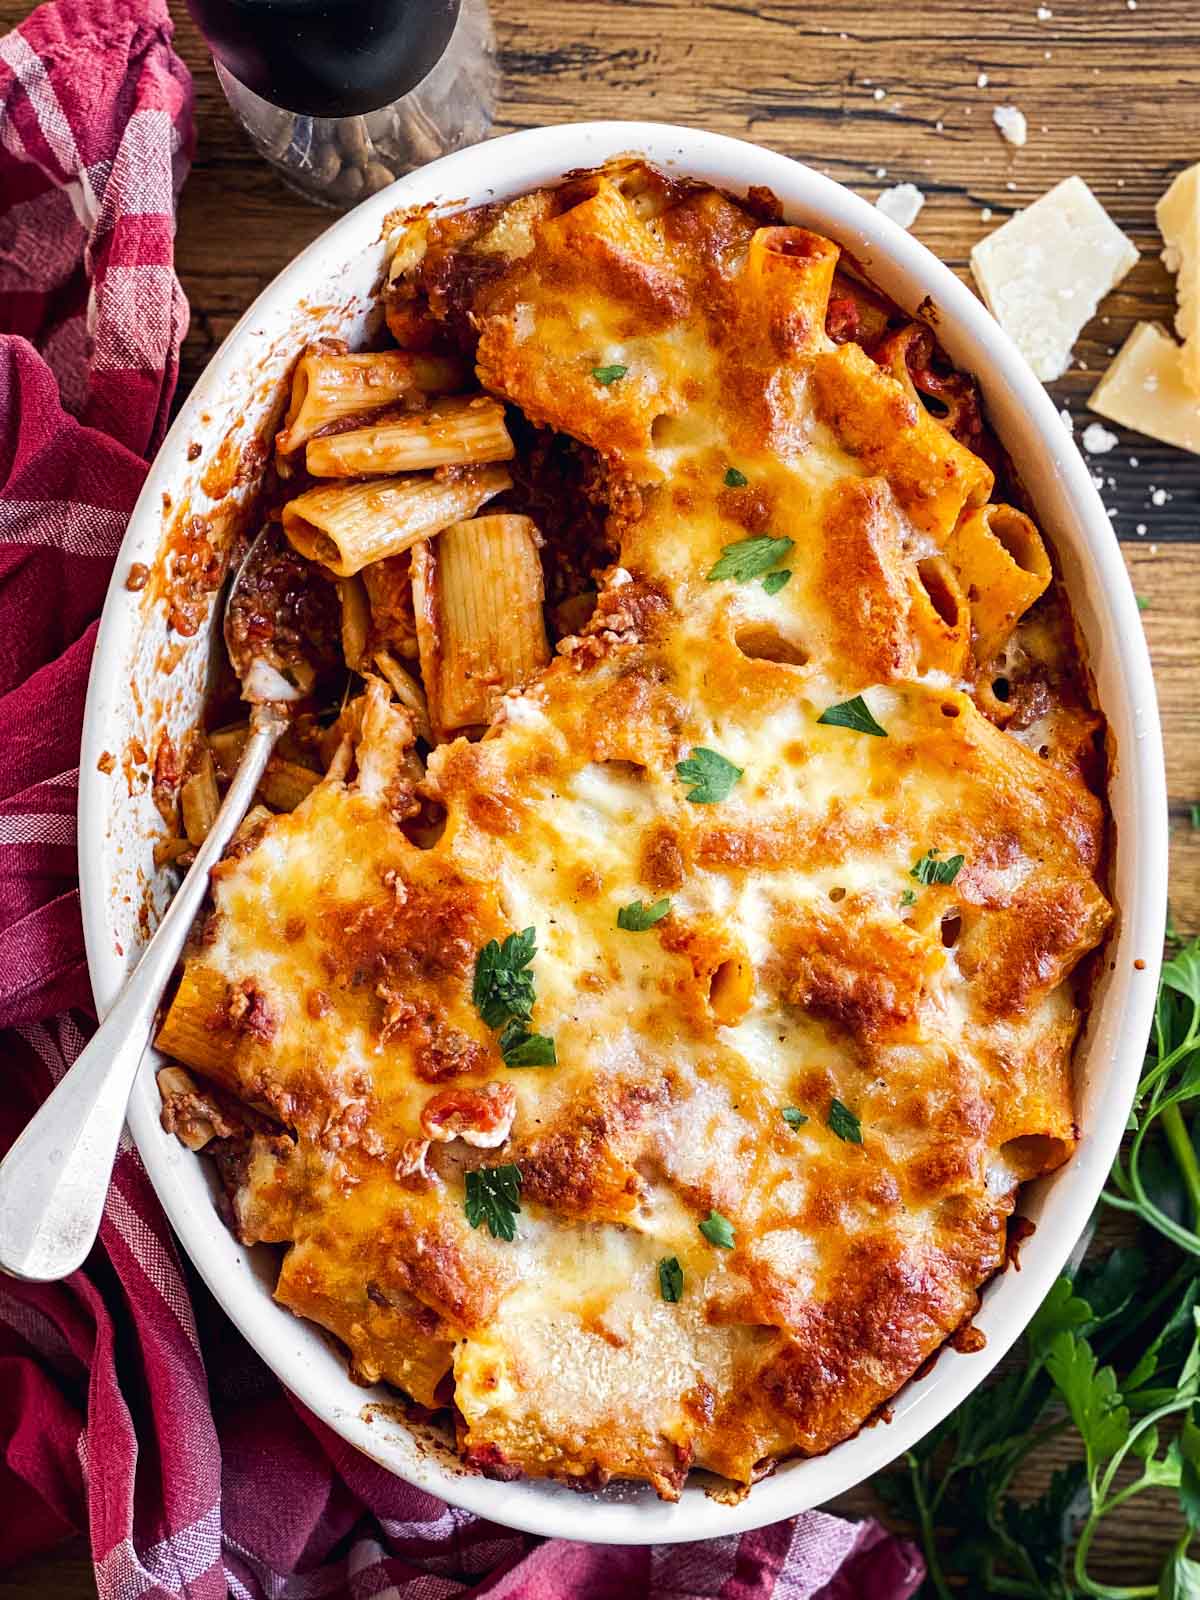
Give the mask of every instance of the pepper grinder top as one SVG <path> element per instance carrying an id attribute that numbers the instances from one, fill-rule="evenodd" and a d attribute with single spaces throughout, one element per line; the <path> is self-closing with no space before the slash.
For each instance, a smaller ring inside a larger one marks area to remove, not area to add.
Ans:
<path id="1" fill-rule="evenodd" d="M 490 129 L 496 97 L 495 51 L 487 0 L 186 0 L 209 45 L 226 98 L 261 154 L 307 197 L 342 209 L 349 206 L 416 166 L 484 138 Z"/>

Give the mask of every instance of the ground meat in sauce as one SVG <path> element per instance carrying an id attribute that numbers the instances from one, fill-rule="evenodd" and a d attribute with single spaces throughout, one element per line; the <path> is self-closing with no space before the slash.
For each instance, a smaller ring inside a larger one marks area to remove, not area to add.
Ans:
<path id="1" fill-rule="evenodd" d="M 201 516 L 188 517 L 173 540 L 173 559 L 170 570 L 168 624 L 174 631 L 188 638 L 197 633 L 208 612 L 209 596 L 218 590 L 224 580 L 226 566 L 223 558 L 211 542 L 209 524 Z"/>
<path id="2" fill-rule="evenodd" d="M 252 561 L 239 576 L 228 619 L 228 633 L 237 668 L 244 673 L 252 658 L 259 655 L 281 670 L 298 661 L 328 662 L 341 661 L 341 617 L 336 585 L 322 570 L 296 553 L 277 528 L 271 528 Z"/>
<path id="3" fill-rule="evenodd" d="M 595 589 L 594 574 L 616 560 L 617 547 L 607 530 L 611 496 L 607 470 L 596 451 L 563 435 L 532 425 L 511 406 L 506 419 L 518 450 L 510 468 L 514 485 L 504 498 L 505 508 L 530 517 L 545 540 L 541 555 L 547 605 L 551 607 Z"/>

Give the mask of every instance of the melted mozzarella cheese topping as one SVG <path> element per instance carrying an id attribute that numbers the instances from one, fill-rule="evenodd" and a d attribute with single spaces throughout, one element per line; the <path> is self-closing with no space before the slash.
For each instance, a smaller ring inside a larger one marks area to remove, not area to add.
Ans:
<path id="1" fill-rule="evenodd" d="M 385 1376 L 428 1405 L 454 1397 L 465 1458 L 489 1471 L 648 1480 L 672 1497 L 693 1463 L 747 1486 L 770 1457 L 823 1450 L 856 1430 L 974 1309 L 980 1284 L 1000 1266 L 1017 1183 L 1066 1159 L 1074 1139 L 1069 1061 L 1078 1021 L 1068 975 L 1109 919 L 1097 882 L 1103 809 L 1052 741 L 1044 758 L 981 715 L 971 679 L 923 666 L 917 643 L 918 566 L 989 491 L 992 475 L 887 375 L 833 345 L 823 329 L 834 247 L 799 230 L 764 229 L 723 197 L 654 180 L 644 208 L 625 199 L 620 171 L 558 198 L 430 240 L 426 283 L 460 285 L 441 311 L 473 318 L 484 387 L 598 450 L 625 491 L 611 525 L 621 548 L 592 622 L 523 693 L 509 695 L 485 739 L 442 746 L 429 759 L 428 789 L 446 806 L 446 830 L 430 850 L 412 845 L 378 800 L 330 778 L 221 871 L 208 940 L 192 957 L 163 1042 L 289 1130 L 252 1136 L 252 1158 L 234 1172 L 243 1235 L 290 1241 L 279 1297 L 337 1332 L 365 1377 Z M 509 1068 L 470 998 L 476 951 L 526 926 L 536 930 L 534 1030 L 555 1040 L 555 1067 Z M 421 1112 L 437 1096 L 491 1086 L 516 1102 L 507 1139 L 493 1150 L 451 1140 L 421 1154 Z M 511 1241 L 468 1223 L 464 1192 L 473 1168 L 516 1165 L 523 1185 Z M 786 586 L 708 577 L 725 547 L 765 533 L 789 540 Z M 698 804 L 676 768 L 698 747 L 743 769 L 725 798 Z M 826 709 L 861 693 L 884 738 L 819 721 Z M 667 897 L 670 914 L 642 933 L 617 926 L 621 907 Z M 965 859 L 952 883 L 921 883 L 912 868 L 929 851 Z M 265 1021 L 257 1031 L 230 1021 L 229 994 L 248 985 Z M 715 1246 L 698 1225 L 714 1210 L 732 1226 L 733 1248 Z M 660 1263 L 682 1268 L 681 1299 L 663 1299 Z M 592 369 L 619 362 L 627 376 L 602 386 Z M 185 1016 L 207 1003 L 216 1022 L 188 1030 Z"/>

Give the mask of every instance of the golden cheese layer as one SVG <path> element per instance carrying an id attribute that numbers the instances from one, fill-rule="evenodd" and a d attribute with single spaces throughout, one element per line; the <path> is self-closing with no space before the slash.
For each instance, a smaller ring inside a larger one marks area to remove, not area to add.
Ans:
<path id="1" fill-rule="evenodd" d="M 483 387 L 599 452 L 608 471 L 618 562 L 604 574 L 595 617 L 523 691 L 508 695 L 486 737 L 434 750 L 425 786 L 446 809 L 446 829 L 429 849 L 410 843 L 389 810 L 385 708 L 359 747 L 357 779 L 328 778 L 218 870 L 212 916 L 160 1042 L 265 1115 L 229 1163 L 241 1236 L 287 1244 L 277 1296 L 338 1334 L 364 1379 L 385 1378 L 428 1406 L 454 1399 L 465 1458 L 491 1472 L 648 1481 L 672 1498 L 693 1464 L 746 1486 L 777 1457 L 822 1451 L 854 1432 L 976 1309 L 978 1287 L 1001 1266 L 1017 1183 L 1065 1160 L 1074 1142 L 1070 1057 L 1079 1021 L 1069 974 L 1102 936 L 1111 912 L 1097 883 L 1104 815 L 1076 760 L 1098 720 L 1046 691 L 1040 717 L 1016 736 L 982 714 L 977 661 L 929 563 L 992 626 L 987 595 L 956 581 L 955 542 L 989 500 L 993 475 L 888 369 L 825 333 L 836 246 L 801 229 L 765 227 L 715 192 L 677 190 L 638 167 L 614 168 L 559 190 L 431 226 L 418 281 L 435 314 L 471 328 Z M 481 946 L 535 928 L 533 1030 L 555 1040 L 556 1066 L 509 1068 L 471 996 Z M 472 1167 L 518 1166 L 521 1200 L 511 1241 L 468 1224 L 463 1187 Z M 709 577 L 724 548 L 761 535 L 791 540 L 785 585 Z M 702 804 L 676 770 L 699 747 L 742 769 L 726 797 Z M 455 1116 L 508 1130 L 492 1148 L 428 1133 Z M 883 737 L 818 720 L 860 694 Z M 618 926 L 621 907 L 668 898 L 670 912 L 644 932 Z M 912 876 L 927 852 L 964 861 L 951 883 Z M 684 1275 L 679 1301 L 663 1299 L 658 1263 L 675 1257 Z M 714 1245 L 698 1224 L 715 1210 L 732 1226 L 732 1248 Z M 1054 588 L 1018 636 L 1027 655 L 1037 644 Z"/>

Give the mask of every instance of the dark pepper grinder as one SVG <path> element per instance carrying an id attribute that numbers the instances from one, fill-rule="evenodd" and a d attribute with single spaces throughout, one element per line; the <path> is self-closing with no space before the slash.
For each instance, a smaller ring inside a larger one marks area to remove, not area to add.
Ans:
<path id="1" fill-rule="evenodd" d="M 487 0 L 186 0 L 208 43 L 225 96 L 259 151 L 297 189 L 316 201 L 344 210 L 408 170 L 485 138 L 492 122 L 496 96 L 495 46 Z"/>

